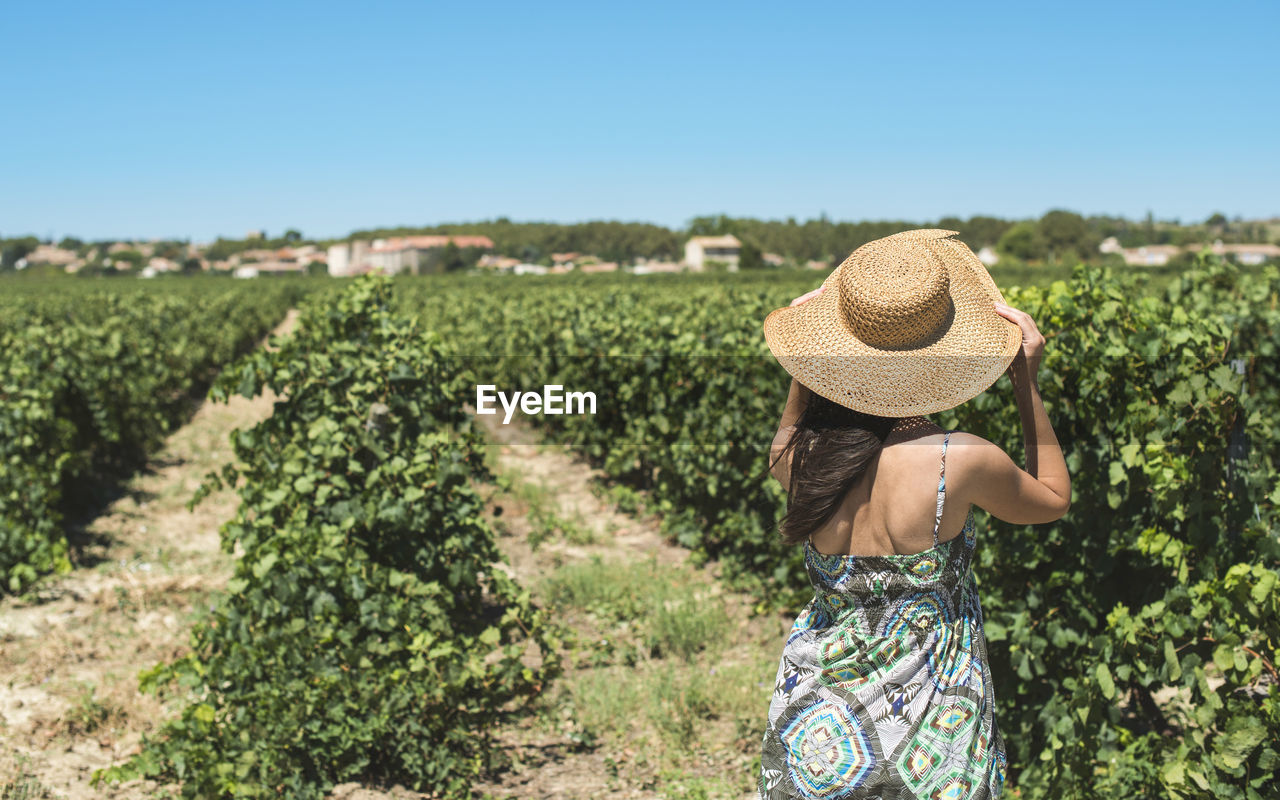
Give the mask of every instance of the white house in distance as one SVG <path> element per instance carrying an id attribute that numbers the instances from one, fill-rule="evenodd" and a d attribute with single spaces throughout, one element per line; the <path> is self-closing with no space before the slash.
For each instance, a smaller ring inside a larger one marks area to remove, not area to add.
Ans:
<path id="1" fill-rule="evenodd" d="M 349 276 L 357 273 L 357 265 L 363 264 L 367 255 L 369 244 L 366 240 L 356 240 L 332 245 L 328 249 L 328 271 L 331 276 Z"/>
<path id="2" fill-rule="evenodd" d="M 1170 259 L 1184 252 L 1194 254 L 1208 248 L 1213 253 L 1220 256 L 1232 256 L 1239 264 L 1255 266 L 1280 257 L 1280 246 L 1266 243 L 1223 244 L 1222 240 L 1216 240 L 1211 246 L 1200 243 L 1193 243 L 1180 247 L 1173 245 L 1150 245 L 1134 248 L 1122 248 L 1116 237 L 1107 237 L 1099 247 L 1100 252 L 1120 254 L 1128 266 L 1161 266 L 1167 264 Z"/>
<path id="3" fill-rule="evenodd" d="M 459 248 L 477 247 L 490 250 L 495 246 L 488 236 L 422 235 L 376 239 L 371 242 L 360 240 L 333 245 L 328 250 L 329 274 L 336 276 L 344 276 L 379 270 L 387 274 L 393 274 L 406 270 L 416 274 L 421 271 L 427 251 L 444 247 L 451 241 Z"/>
<path id="4" fill-rule="evenodd" d="M 738 269 L 742 243 L 732 234 L 720 236 L 694 236 L 686 243 L 684 262 L 691 270 L 700 271 L 705 269 L 707 261 L 718 261 L 727 263 L 731 272 Z"/>

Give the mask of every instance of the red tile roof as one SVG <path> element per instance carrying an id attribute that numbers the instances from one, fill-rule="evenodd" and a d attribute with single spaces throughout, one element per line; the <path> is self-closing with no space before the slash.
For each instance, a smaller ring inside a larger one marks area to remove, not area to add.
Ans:
<path id="1" fill-rule="evenodd" d="M 418 236 L 394 237 L 389 238 L 380 246 L 371 248 L 371 252 L 387 252 L 411 249 L 427 249 L 443 247 L 451 240 L 459 248 L 475 247 L 487 249 L 492 249 L 494 245 L 491 239 L 485 236 L 460 235 L 456 236 L 440 235 L 420 235 Z"/>

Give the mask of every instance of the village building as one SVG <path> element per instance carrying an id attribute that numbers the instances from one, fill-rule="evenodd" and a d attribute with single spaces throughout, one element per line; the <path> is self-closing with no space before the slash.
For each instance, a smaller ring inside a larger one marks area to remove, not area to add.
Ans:
<path id="1" fill-rule="evenodd" d="M 366 240 L 355 240 L 329 246 L 327 253 L 328 272 L 332 276 L 346 276 L 359 274 L 368 252 L 369 244 Z"/>
<path id="2" fill-rule="evenodd" d="M 1117 253 L 1122 256 L 1126 265 L 1137 266 L 1161 266 L 1166 264 L 1174 257 L 1183 253 L 1195 254 L 1207 249 L 1217 256 L 1233 258 L 1237 262 L 1243 265 L 1255 266 L 1280 257 L 1280 246 L 1267 243 L 1252 243 L 1224 244 L 1219 238 L 1211 246 L 1200 243 L 1192 243 L 1181 247 L 1174 245 L 1149 245 L 1133 248 L 1121 248 L 1116 237 L 1107 237 L 1098 248 L 1101 253 Z"/>
<path id="3" fill-rule="evenodd" d="M 110 255 L 128 251 L 136 251 L 146 258 L 150 258 L 154 253 L 154 245 L 150 243 L 140 242 L 115 242 L 108 247 L 107 252 Z"/>
<path id="4" fill-rule="evenodd" d="M 1144 247 L 1122 249 L 1121 253 L 1127 265 L 1138 266 L 1161 266 L 1167 264 L 1170 259 L 1182 252 L 1182 248 L 1172 245 L 1149 245 Z"/>
<path id="5" fill-rule="evenodd" d="M 406 271 L 416 274 L 439 270 L 437 265 L 430 256 L 432 251 L 442 249 L 450 242 L 460 249 L 470 248 L 493 249 L 494 245 L 488 236 L 474 236 L 422 235 L 375 239 L 371 243 L 360 240 L 330 246 L 327 258 L 330 274 L 337 276 L 360 274 L 376 270 L 389 274 L 395 274 Z"/>
<path id="6" fill-rule="evenodd" d="M 1241 265 L 1255 266 L 1280 257 L 1280 246 L 1267 243 L 1256 243 L 1224 244 L 1219 238 L 1209 248 L 1215 255 L 1232 257 Z M 1193 244 L 1187 246 L 1187 251 L 1198 252 L 1206 248 L 1204 244 Z"/>
<path id="7" fill-rule="evenodd" d="M 684 262 L 692 270 L 701 271 L 705 269 L 708 262 L 715 261 L 727 264 L 730 271 L 737 271 L 741 250 L 741 242 L 734 236 L 730 234 L 721 236 L 694 236 L 686 243 Z"/>
<path id="8" fill-rule="evenodd" d="M 1238 244 L 1225 246 L 1226 252 L 1234 256 L 1237 262 L 1243 265 L 1259 265 L 1273 259 L 1280 257 L 1280 246 L 1273 244 Z"/>
<path id="9" fill-rule="evenodd" d="M 638 264 L 632 270 L 633 274 L 639 275 L 680 272 L 687 268 L 678 262 L 665 261 L 667 262 L 653 260 Z"/>
<path id="10" fill-rule="evenodd" d="M 501 271 L 509 271 L 522 262 L 520 259 L 512 257 L 493 254 L 484 254 L 477 262 L 477 268 Z"/>
<path id="11" fill-rule="evenodd" d="M 72 264 L 78 260 L 77 254 L 73 251 L 61 248 L 57 246 L 48 244 L 40 244 L 30 253 L 26 257 L 27 263 L 31 265 L 40 264 L 50 264 L 64 266 Z"/>

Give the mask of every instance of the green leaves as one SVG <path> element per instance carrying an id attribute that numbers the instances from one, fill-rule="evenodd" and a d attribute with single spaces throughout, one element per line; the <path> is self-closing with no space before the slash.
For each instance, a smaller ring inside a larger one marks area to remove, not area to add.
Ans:
<path id="1" fill-rule="evenodd" d="M 1164 652 L 1168 673 L 1169 681 L 1174 682 L 1180 680 L 1182 673 L 1181 665 L 1174 645 L 1172 639 L 1164 639 Z"/>
<path id="2" fill-rule="evenodd" d="M 1213 749 L 1225 767 L 1234 770 L 1244 764 L 1248 757 L 1268 736 L 1267 726 L 1258 719 L 1248 716 L 1234 716 L 1227 721 L 1224 733 L 1215 740 Z"/>
<path id="3" fill-rule="evenodd" d="M 256 288 L 195 279 L 182 285 L 155 286 L 61 282 L 56 285 L 9 286 L 0 303 L 0 578 L 0 591 L 20 592 L 43 574 L 71 569 L 62 521 L 64 513 L 78 510 L 85 499 L 129 476 L 191 411 L 191 401 L 203 393 L 214 371 L 260 340 L 301 292 L 292 284 Z"/>
<path id="4" fill-rule="evenodd" d="M 1102 695 L 1108 700 L 1114 699 L 1116 692 L 1115 685 L 1109 667 L 1104 663 L 1098 663 L 1095 669 L 1095 673 Z"/>

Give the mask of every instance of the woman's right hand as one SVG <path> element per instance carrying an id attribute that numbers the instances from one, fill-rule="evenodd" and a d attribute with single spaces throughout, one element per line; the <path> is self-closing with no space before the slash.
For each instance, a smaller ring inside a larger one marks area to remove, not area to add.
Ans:
<path id="1" fill-rule="evenodd" d="M 996 312 L 1018 325 L 1022 332 L 1022 346 L 1006 372 L 1017 388 L 1025 375 L 1030 381 L 1032 386 L 1036 386 L 1036 380 L 1045 344 L 1045 339 L 1038 329 L 1032 317 L 1027 313 L 997 301 L 994 306 Z"/>

